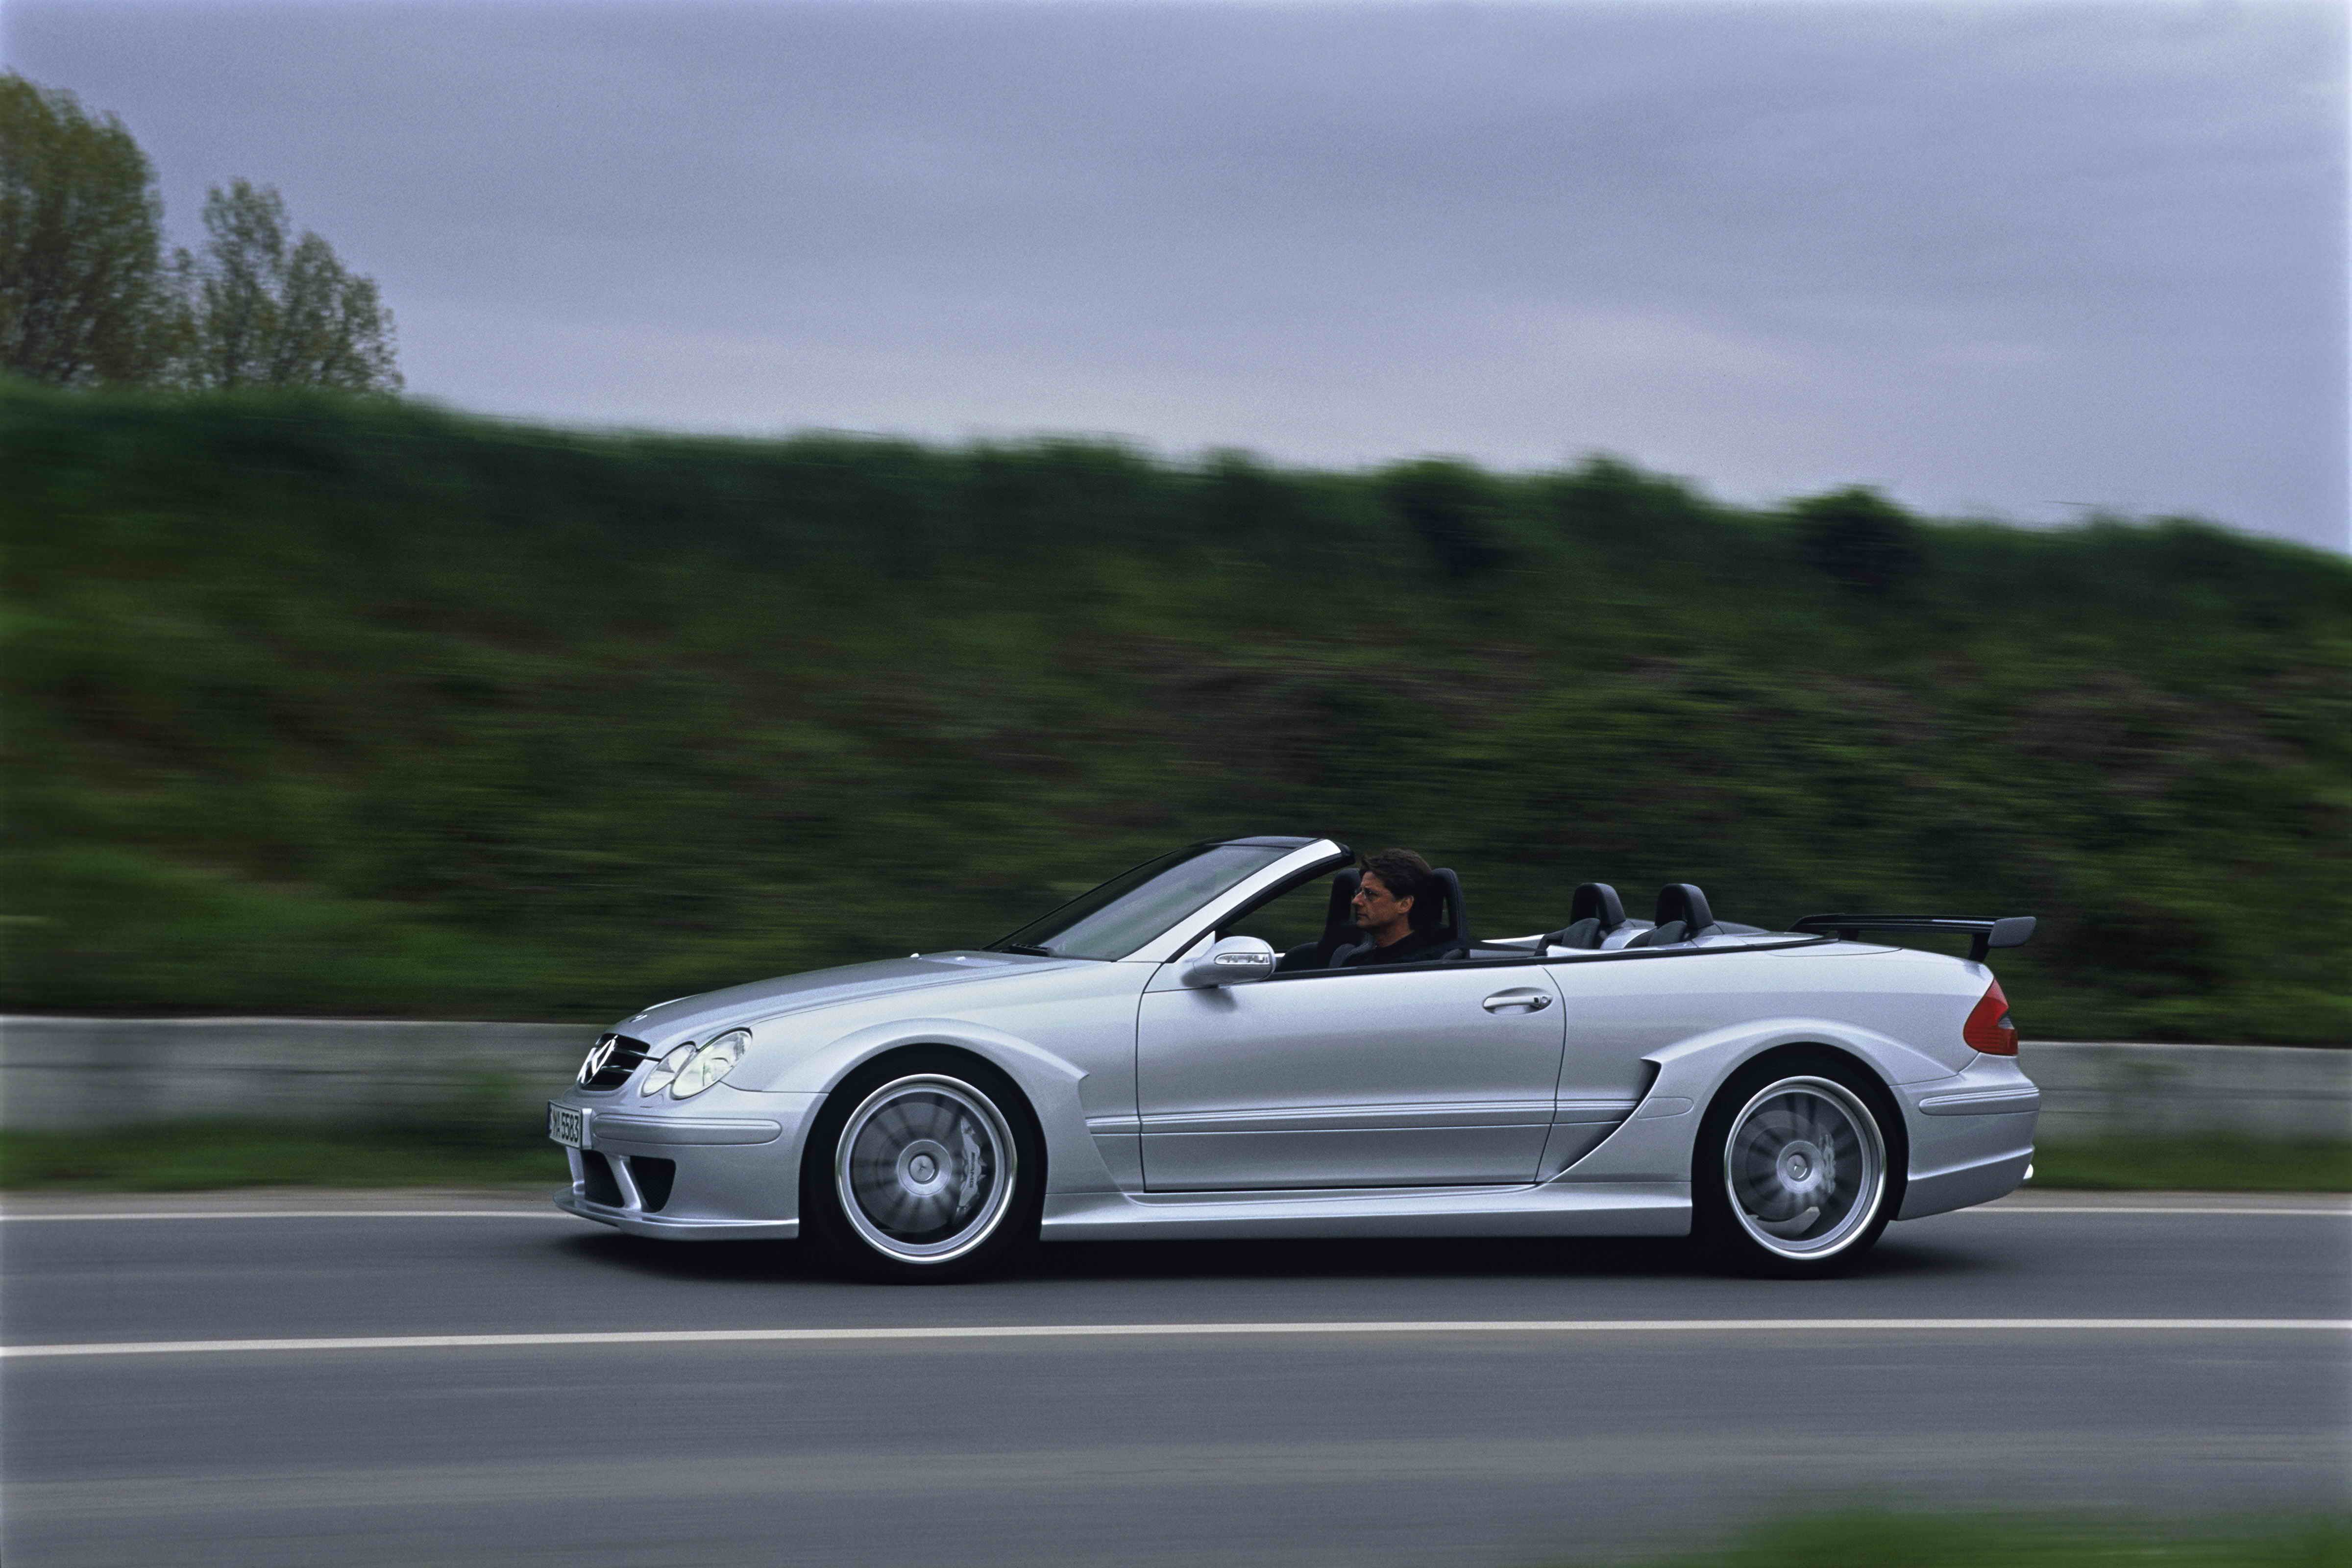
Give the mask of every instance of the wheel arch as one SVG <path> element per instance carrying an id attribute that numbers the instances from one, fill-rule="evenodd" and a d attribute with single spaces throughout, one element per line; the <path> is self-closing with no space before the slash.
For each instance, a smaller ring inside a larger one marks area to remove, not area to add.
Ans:
<path id="1" fill-rule="evenodd" d="M 869 1074 L 887 1078 L 892 1066 L 902 1063 L 911 1068 L 918 1063 L 945 1058 L 976 1065 L 988 1077 L 1001 1079 L 1011 1088 L 1006 1111 L 1024 1118 L 1044 1147 L 1044 1127 L 1029 1092 L 1019 1078 L 984 1052 L 957 1040 L 917 1038 L 883 1046 L 856 1058 L 832 1076 L 819 1106 L 828 1104 L 854 1079 L 863 1079 Z"/>
<path id="2" fill-rule="evenodd" d="M 1899 1162 L 1890 1153 L 1890 1174 L 1899 1183 L 1906 1180 L 1911 1134 L 1895 1085 L 1948 1076 L 1950 1068 L 1902 1042 L 1872 1031 L 1817 1017 L 1794 1016 L 1752 1021 L 1690 1037 L 1643 1055 L 1655 1072 L 1643 1102 L 1606 1138 L 1561 1173 L 1568 1181 L 1627 1180 L 1689 1182 L 1693 1177 L 1700 1125 L 1726 1086 L 1753 1064 L 1787 1054 L 1827 1053 L 1851 1065 L 1873 1092 L 1873 1108 L 1886 1124 L 1885 1136 L 1904 1152 Z"/>
<path id="3" fill-rule="evenodd" d="M 834 1079 L 813 1108 L 794 1178 L 803 1234 L 859 1279 L 952 1279 L 997 1267 L 1012 1249 L 1034 1244 L 1050 1158 L 1036 1108 L 1020 1080 L 983 1053 L 958 1042 L 918 1038 L 901 1040 L 857 1055 Z M 973 1239 L 956 1245 L 936 1263 L 908 1256 L 891 1257 L 869 1223 L 852 1211 L 845 1193 L 833 1192 L 836 1156 L 861 1101 L 903 1080 L 939 1084 L 957 1079 L 973 1096 L 992 1106 L 1017 1150 L 1006 1150 L 1005 1172 L 1019 1173 L 1034 1163 L 1036 1174 L 1014 1173 L 993 1221 Z"/>
<path id="4" fill-rule="evenodd" d="M 1827 1040 L 1794 1040 L 1759 1048 L 1741 1058 L 1722 1075 L 1706 1101 L 1696 1108 L 1698 1120 L 1690 1152 L 1689 1175 L 1695 1188 L 1704 1176 L 1700 1166 L 1710 1158 L 1710 1140 L 1703 1134 L 1734 1094 L 1748 1092 L 1747 1086 L 1785 1073 L 1800 1073 L 1807 1064 L 1832 1063 L 1846 1068 L 1880 1124 L 1880 1135 L 1885 1145 L 1889 1213 L 1899 1211 L 1907 1184 L 1911 1142 L 1901 1100 L 1878 1065 L 1860 1052 Z"/>
<path id="5" fill-rule="evenodd" d="M 801 1064 L 794 1076 L 820 1096 L 814 1114 L 820 1116 L 845 1082 L 892 1058 L 941 1052 L 981 1065 L 1009 1081 L 1021 1103 L 1007 1110 L 1026 1117 L 1038 1138 L 1046 1192 L 1117 1189 L 1087 1129 L 1079 1088 L 1089 1074 L 1062 1057 L 1011 1034 L 961 1020 L 918 1018 L 858 1031 L 831 1043 Z"/>

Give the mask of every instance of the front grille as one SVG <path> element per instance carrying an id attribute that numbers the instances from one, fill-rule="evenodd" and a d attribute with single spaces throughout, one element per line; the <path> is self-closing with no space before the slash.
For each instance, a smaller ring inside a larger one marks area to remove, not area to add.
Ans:
<path id="1" fill-rule="evenodd" d="M 582 1079 L 582 1087 L 593 1091 L 615 1089 L 626 1083 L 637 1067 L 654 1055 L 651 1047 L 643 1042 L 625 1037 L 609 1034 L 600 1037 L 597 1045 L 600 1049 L 609 1044 L 613 1048 L 603 1068 L 591 1077 Z"/>

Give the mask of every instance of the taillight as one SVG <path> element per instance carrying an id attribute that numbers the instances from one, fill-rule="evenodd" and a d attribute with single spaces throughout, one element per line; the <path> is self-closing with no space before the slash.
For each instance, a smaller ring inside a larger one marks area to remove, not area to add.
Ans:
<path id="1" fill-rule="evenodd" d="M 2013 1057 L 2018 1054 L 2020 1037 L 2011 1016 L 2009 1003 L 1996 979 L 1969 1015 L 1962 1028 L 1964 1041 L 1979 1053 Z"/>

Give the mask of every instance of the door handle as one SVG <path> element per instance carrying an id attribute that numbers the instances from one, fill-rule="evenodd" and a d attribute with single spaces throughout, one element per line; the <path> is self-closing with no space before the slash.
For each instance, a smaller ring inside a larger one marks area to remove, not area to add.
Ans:
<path id="1" fill-rule="evenodd" d="M 1481 1005 L 1488 1013 L 1500 1013 L 1509 1009 L 1531 1013 L 1542 1010 L 1551 1005 L 1553 998 L 1549 994 L 1531 988 L 1515 988 L 1496 993 L 1485 998 Z"/>

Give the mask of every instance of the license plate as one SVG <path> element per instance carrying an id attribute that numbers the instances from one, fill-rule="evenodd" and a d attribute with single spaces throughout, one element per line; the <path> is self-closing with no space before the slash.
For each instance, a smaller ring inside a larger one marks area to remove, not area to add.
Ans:
<path id="1" fill-rule="evenodd" d="M 587 1113 L 583 1110 L 550 1102 L 548 1106 L 548 1136 L 553 1141 L 575 1149 L 587 1148 Z"/>

